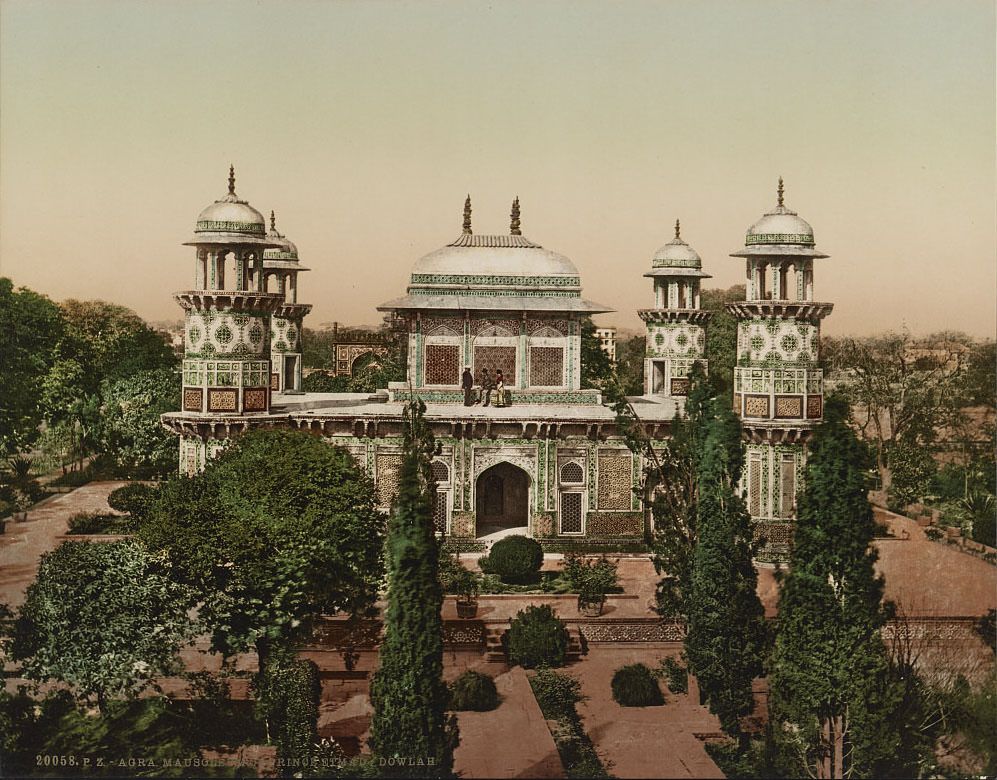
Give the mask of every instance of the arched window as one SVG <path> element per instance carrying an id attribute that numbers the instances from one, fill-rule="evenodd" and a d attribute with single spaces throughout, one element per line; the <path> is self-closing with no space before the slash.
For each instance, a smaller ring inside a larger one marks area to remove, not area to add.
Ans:
<path id="1" fill-rule="evenodd" d="M 446 463 L 439 461 L 433 461 L 431 465 L 432 473 L 434 478 L 437 483 L 449 483 L 449 468 Z"/>
<path id="2" fill-rule="evenodd" d="M 584 482 L 584 473 L 581 466 L 575 462 L 569 462 L 562 466 L 560 474 L 561 483 L 578 484 Z"/>

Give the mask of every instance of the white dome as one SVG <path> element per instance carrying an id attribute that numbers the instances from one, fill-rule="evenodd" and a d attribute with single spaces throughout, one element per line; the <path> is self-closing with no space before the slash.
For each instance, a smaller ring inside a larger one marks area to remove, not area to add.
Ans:
<path id="1" fill-rule="evenodd" d="M 262 214 L 236 195 L 234 170 L 230 168 L 229 185 L 229 193 L 206 207 L 198 216 L 193 239 L 185 243 L 189 245 L 208 244 L 267 244 L 265 220 Z"/>
<path id="2" fill-rule="evenodd" d="M 573 280 L 572 286 L 578 287 L 578 270 L 570 259 L 565 256 L 545 249 L 521 236 L 505 235 L 481 235 L 463 234 L 453 242 L 420 258 L 412 267 L 412 284 L 432 284 L 434 280 L 425 277 L 459 277 L 465 281 L 454 283 L 474 285 L 479 284 L 492 288 L 497 285 L 514 284 L 514 277 L 532 286 L 552 286 L 563 289 L 568 279 Z M 448 284 L 440 278 L 437 283 Z M 551 280 L 551 285 L 545 284 L 545 280 Z"/>

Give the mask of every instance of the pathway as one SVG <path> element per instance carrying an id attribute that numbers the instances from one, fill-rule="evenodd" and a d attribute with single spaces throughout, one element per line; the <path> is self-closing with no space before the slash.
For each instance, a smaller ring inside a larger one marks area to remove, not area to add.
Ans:
<path id="1" fill-rule="evenodd" d="M 82 512 L 109 512 L 107 497 L 111 491 L 128 483 L 120 481 L 90 483 L 69 493 L 54 496 L 28 510 L 27 522 L 18 522 L 8 519 L 5 533 L 0 535 L 0 601 L 11 607 L 19 607 L 23 602 L 26 588 L 34 581 L 41 556 L 59 546 L 63 542 L 60 538 L 68 529 L 68 522 L 71 517 Z"/>

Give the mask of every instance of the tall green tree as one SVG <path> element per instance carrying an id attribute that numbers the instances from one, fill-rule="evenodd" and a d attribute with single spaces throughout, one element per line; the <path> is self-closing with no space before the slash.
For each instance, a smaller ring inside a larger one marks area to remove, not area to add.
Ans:
<path id="1" fill-rule="evenodd" d="M 123 696 L 134 698 L 159 677 L 181 670 L 178 649 L 193 636 L 194 627 L 187 615 L 189 596 L 186 588 L 169 579 L 163 556 L 150 556 L 143 545 L 133 540 L 103 543 L 67 542 L 42 558 L 36 581 L 29 587 L 14 626 L 11 656 L 21 662 L 21 674 L 28 679 L 39 681 L 57 680 L 70 685 L 81 699 L 94 701 L 103 713 L 110 698 Z"/>
<path id="2" fill-rule="evenodd" d="M 611 378 L 613 374 L 613 362 L 602 348 L 600 340 L 596 334 L 596 326 L 589 317 L 581 320 L 581 347 L 580 351 L 581 365 L 581 387 L 601 389 Z"/>
<path id="3" fill-rule="evenodd" d="M 0 366 L 4 367 L 0 373 L 0 456 L 10 455 L 28 446 L 37 438 L 39 425 L 43 417 L 39 403 L 43 378 L 51 368 L 56 358 L 56 347 L 63 334 L 64 324 L 62 314 L 57 305 L 46 297 L 25 288 L 14 289 L 12 280 L 0 276 Z"/>
<path id="4" fill-rule="evenodd" d="M 160 423 L 160 414 L 180 409 L 181 393 L 180 374 L 166 367 L 139 372 L 129 377 L 105 382 L 102 388 L 102 400 L 100 434 L 101 450 L 113 456 L 119 466 L 137 469 L 149 475 L 166 476 L 176 469 L 177 457 L 176 437 L 165 430 Z"/>
<path id="5" fill-rule="evenodd" d="M 701 308 L 714 312 L 706 331 L 705 357 L 709 362 L 709 380 L 716 393 L 732 402 L 733 384 L 733 372 L 736 364 L 737 322 L 736 318 L 726 310 L 726 303 L 745 300 L 745 285 L 739 284 L 725 290 L 717 289 L 702 290 L 701 295 Z"/>
<path id="6" fill-rule="evenodd" d="M 689 629 L 685 642 L 685 654 L 699 684 L 701 698 L 718 718 L 725 733 L 748 744 L 739 724 L 740 718 L 750 714 L 753 708 L 752 681 L 761 674 L 766 642 L 764 611 L 757 594 L 757 573 L 752 562 L 753 543 L 749 515 L 743 501 L 735 492 L 744 460 L 740 424 L 725 401 L 714 399 L 707 404 L 703 441 L 697 455 L 696 474 L 698 486 L 696 513 L 696 540 L 688 602 Z"/>
<path id="7" fill-rule="evenodd" d="M 888 685 L 890 672 L 887 654 L 878 632 L 887 617 L 881 605 L 883 582 L 874 574 L 875 550 L 871 545 L 875 527 L 861 468 L 863 448 L 846 422 L 847 406 L 832 402 L 826 405 L 824 424 L 816 431 L 808 457 L 806 487 L 799 499 L 797 523 L 789 571 L 782 584 L 779 603 L 779 622 L 771 684 L 774 711 L 783 727 L 779 736 L 791 743 L 798 760 L 797 773 L 820 777 L 877 776 L 878 750 L 891 750 L 888 722 L 897 705 L 897 691 Z"/>
<path id="8" fill-rule="evenodd" d="M 401 762 L 387 768 L 391 775 L 407 777 L 452 777 L 453 752 L 458 740 L 455 715 L 447 714 L 448 692 L 442 679 L 443 657 L 441 609 L 443 598 L 438 578 L 439 549 L 432 520 L 432 495 L 434 487 L 426 453 L 431 450 L 431 437 L 423 419 L 424 404 L 415 401 L 406 407 L 406 452 L 400 476 L 399 496 L 392 512 L 387 543 L 388 599 L 379 667 L 371 683 L 371 701 L 375 710 L 371 725 L 370 747 L 376 756 Z"/>
<path id="9" fill-rule="evenodd" d="M 162 485 L 139 530 L 150 549 L 165 550 L 177 580 L 192 586 L 200 604 L 199 617 L 212 633 L 212 648 L 228 656 L 255 647 L 264 667 L 274 645 L 289 646 L 307 636 L 316 616 L 341 610 L 360 615 L 371 613 L 382 576 L 383 519 L 375 508 L 373 483 L 345 450 L 329 445 L 308 433 L 284 429 L 257 429 L 246 434 L 209 463 L 202 474 L 189 478 L 177 477 Z"/>

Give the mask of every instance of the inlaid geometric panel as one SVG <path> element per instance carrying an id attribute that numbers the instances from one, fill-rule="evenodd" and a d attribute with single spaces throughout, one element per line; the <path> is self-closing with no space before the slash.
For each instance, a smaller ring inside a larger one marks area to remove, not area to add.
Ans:
<path id="1" fill-rule="evenodd" d="M 385 508 L 389 507 L 398 493 L 400 472 L 404 457 L 400 454 L 378 454 L 376 460 L 376 486 L 377 506 Z"/>
<path id="2" fill-rule="evenodd" d="M 271 390 L 275 391 L 279 391 L 279 374 L 275 372 L 270 374 L 270 386 Z"/>
<path id="3" fill-rule="evenodd" d="M 631 455 L 600 454 L 598 458 L 599 477 L 598 482 L 598 507 L 602 510 L 629 510 L 631 502 L 632 464 Z"/>
<path id="4" fill-rule="evenodd" d="M 264 388 L 248 388 L 244 390 L 243 399 L 243 407 L 245 411 L 265 411 L 267 408 L 267 390 Z"/>
<path id="5" fill-rule="evenodd" d="M 822 415 L 822 395 L 809 395 L 807 398 L 807 418 L 820 418 Z"/>
<path id="6" fill-rule="evenodd" d="M 430 385 L 459 385 L 461 371 L 459 349 L 458 345 L 446 345 L 430 344 L 425 346 L 425 384 Z"/>
<path id="7" fill-rule="evenodd" d="M 588 535 L 632 536 L 639 535 L 643 528 L 643 518 L 639 515 L 616 513 L 609 514 L 595 513 L 588 513 Z"/>
<path id="8" fill-rule="evenodd" d="M 749 512 L 753 518 L 761 515 L 761 462 L 757 459 L 753 459 L 749 462 L 748 485 L 748 494 Z"/>
<path id="9" fill-rule="evenodd" d="M 480 381 L 482 367 L 486 369 L 493 378 L 498 370 L 502 371 L 506 385 L 512 385 L 516 377 L 516 358 L 517 348 L 513 346 L 475 346 L 474 351 L 474 370 L 475 382 Z"/>
<path id="10" fill-rule="evenodd" d="M 228 411 L 233 412 L 237 410 L 237 389 L 213 389 L 208 390 L 208 411 L 223 412 Z"/>
<path id="11" fill-rule="evenodd" d="M 202 408 L 203 392 L 202 388 L 184 388 L 183 397 L 183 408 L 187 411 L 195 411 L 200 412 Z"/>
<path id="12" fill-rule="evenodd" d="M 582 493 L 578 492 L 565 492 L 560 494 L 560 533 L 564 534 L 569 533 L 582 533 Z"/>
<path id="13" fill-rule="evenodd" d="M 733 396 L 733 409 L 735 414 L 739 415 L 742 413 L 741 406 L 742 401 L 742 397 L 740 393 L 735 393 Z"/>
<path id="14" fill-rule="evenodd" d="M 559 347 L 530 347 L 530 386 L 563 386 L 563 349 Z"/>
<path id="15" fill-rule="evenodd" d="M 691 386 L 691 380 L 688 378 L 671 378 L 671 395 L 676 396 L 688 396 Z"/>
<path id="16" fill-rule="evenodd" d="M 801 418 L 803 415 L 803 400 L 802 396 L 780 396 L 775 397 L 775 417 L 780 418 Z"/>
<path id="17" fill-rule="evenodd" d="M 768 396 L 763 396 L 749 395 L 745 397 L 745 406 L 744 415 L 747 417 L 769 417 Z"/>

